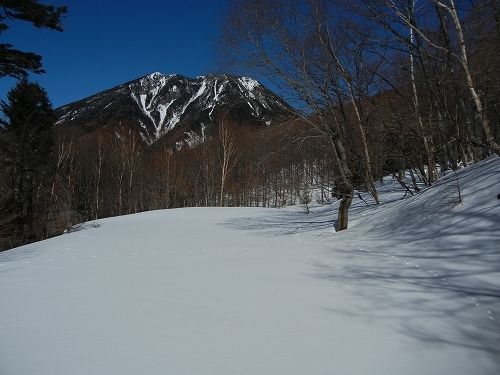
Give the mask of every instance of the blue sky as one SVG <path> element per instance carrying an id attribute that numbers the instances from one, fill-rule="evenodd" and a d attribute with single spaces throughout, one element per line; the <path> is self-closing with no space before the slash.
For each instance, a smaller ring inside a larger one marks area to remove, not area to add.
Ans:
<path id="1" fill-rule="evenodd" d="M 9 22 L 10 29 L 0 35 L 0 43 L 12 43 L 16 49 L 34 52 L 42 56 L 43 67 L 47 73 L 42 75 L 32 75 L 30 79 L 37 82 L 46 89 L 55 108 L 86 97 L 156 71 L 166 74 L 180 74 L 191 77 L 207 74 L 215 69 L 215 53 L 212 46 L 217 40 L 222 10 L 227 6 L 227 0 L 41 0 L 40 3 L 58 6 L 68 5 L 68 12 L 64 20 L 65 30 L 61 33 L 50 30 L 37 29 L 30 24 L 20 21 Z M 0 98 L 5 100 L 5 95 L 16 82 L 12 79 L 3 77 L 0 81 Z"/>

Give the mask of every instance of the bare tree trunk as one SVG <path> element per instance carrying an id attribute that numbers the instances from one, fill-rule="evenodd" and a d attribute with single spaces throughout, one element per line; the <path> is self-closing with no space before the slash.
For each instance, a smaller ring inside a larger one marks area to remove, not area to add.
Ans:
<path id="1" fill-rule="evenodd" d="M 347 229 L 348 225 L 348 214 L 350 206 L 352 202 L 353 196 L 353 194 L 346 194 L 342 199 L 340 204 L 339 207 L 338 222 L 336 230 L 339 231 L 346 229 Z"/>
<path id="2" fill-rule="evenodd" d="M 229 173 L 239 160 L 241 154 L 237 152 L 235 131 L 228 122 L 227 114 L 224 114 L 218 125 L 218 134 L 222 149 L 221 162 L 221 180 L 220 193 L 219 206 L 224 206 L 224 194 L 225 184 L 228 177 Z"/>
<path id="3" fill-rule="evenodd" d="M 373 177 L 372 164 L 365 130 L 363 126 L 363 122 L 361 117 L 360 106 L 356 100 L 355 96 L 356 92 L 361 97 L 365 94 L 360 90 L 356 90 L 353 83 L 353 77 L 341 61 L 335 48 L 330 34 L 327 30 L 328 40 L 325 42 L 321 36 L 322 32 L 318 29 L 319 38 L 324 47 L 329 53 L 341 73 L 343 79 L 347 85 L 349 99 L 354 110 L 356 118 L 356 124 L 358 128 L 363 148 L 362 154 L 364 158 L 366 169 L 365 175 L 366 187 L 370 192 L 374 198 L 377 204 L 380 204 L 378 193 L 376 189 Z M 322 19 L 319 8 L 318 6 L 316 9 L 318 19 Z M 355 71 L 354 74 L 359 74 L 359 71 Z"/>
<path id="4" fill-rule="evenodd" d="M 101 177 L 103 157 L 103 138 L 102 134 L 98 134 L 97 144 L 98 152 L 97 156 L 98 160 L 97 166 L 96 189 L 96 195 L 95 200 L 96 198 L 95 209 L 95 215 L 94 217 L 96 221 L 99 217 L 100 203 L 100 189 Z"/>
<path id="5" fill-rule="evenodd" d="M 341 202 L 339 206 L 338 214 L 337 231 L 348 229 L 348 213 L 352 200 L 354 192 L 354 187 L 351 181 L 351 174 L 347 166 L 347 156 L 342 142 L 337 138 L 331 138 L 332 147 L 334 152 L 334 156 L 339 167 L 342 182 L 338 189 L 338 193 L 341 198 Z"/>
<path id="6" fill-rule="evenodd" d="M 57 177 L 60 172 L 61 167 L 64 163 L 69 157 L 69 155 L 73 153 L 73 139 L 65 140 L 67 139 L 60 139 L 63 137 L 59 137 L 58 141 L 56 145 L 56 155 L 57 159 L 56 168 L 56 174 L 55 172 L 51 192 L 51 196 L 54 197 L 55 188 Z"/>

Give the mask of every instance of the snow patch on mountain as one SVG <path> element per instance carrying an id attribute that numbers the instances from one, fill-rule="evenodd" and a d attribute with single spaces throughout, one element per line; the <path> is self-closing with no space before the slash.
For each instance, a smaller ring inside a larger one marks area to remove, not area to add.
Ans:
<path id="1" fill-rule="evenodd" d="M 257 81 L 251 78 L 247 77 L 243 77 L 239 78 L 239 80 L 240 84 L 244 86 L 249 92 L 253 92 L 254 89 L 260 85 Z"/>
<path id="2" fill-rule="evenodd" d="M 192 103 L 197 99 L 205 92 L 206 88 L 206 82 L 207 81 L 203 80 L 200 87 L 194 96 L 192 96 L 184 106 L 181 114 L 183 114 L 189 106 Z"/>

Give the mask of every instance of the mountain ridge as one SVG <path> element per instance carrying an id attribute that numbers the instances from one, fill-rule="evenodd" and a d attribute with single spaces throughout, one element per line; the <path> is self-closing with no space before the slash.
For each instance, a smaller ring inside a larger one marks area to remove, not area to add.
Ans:
<path id="1" fill-rule="evenodd" d="M 194 133 L 200 134 L 204 126 L 214 123 L 219 110 L 227 110 L 234 120 L 240 123 L 271 123 L 273 119 L 284 114 L 290 106 L 284 100 L 252 78 L 234 76 L 225 74 L 218 76 L 212 74 L 190 78 L 177 74 L 166 75 L 156 72 L 55 109 L 58 119 L 55 125 L 73 125 L 90 132 L 113 122 L 127 121 L 137 125 L 144 140 L 150 145 L 175 129 L 177 134 L 184 134 L 184 138 L 193 137 Z"/>

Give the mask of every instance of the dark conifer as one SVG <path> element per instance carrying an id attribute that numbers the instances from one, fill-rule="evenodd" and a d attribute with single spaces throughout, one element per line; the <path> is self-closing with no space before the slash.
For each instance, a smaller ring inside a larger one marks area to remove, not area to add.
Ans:
<path id="1" fill-rule="evenodd" d="M 46 176 L 54 144 L 53 127 L 56 118 L 45 90 L 36 83 L 31 83 L 26 80 L 21 80 L 7 95 L 7 102 L 1 100 L 0 107 L 5 117 L 0 123 L 2 127 L 0 134 L 0 162 L 2 166 L 4 189 L 0 198 L 0 215 L 4 215 L 4 221 L 9 218 L 4 224 L 10 227 L 9 236 L 13 245 L 24 243 L 30 240 L 34 232 L 34 218 L 41 212 L 36 212 L 35 201 L 36 193 Z"/>
<path id="2" fill-rule="evenodd" d="M 67 7 L 56 7 L 49 5 L 40 4 L 38 0 L 0 0 L 0 34 L 9 28 L 6 21 L 13 20 L 20 20 L 29 22 L 38 28 L 46 28 L 58 31 L 62 31 L 63 27 L 61 19 L 67 11 Z M 41 56 L 31 52 L 26 52 L 14 49 L 12 44 L 5 43 L 0 43 L 0 77 L 10 76 L 18 79 L 27 77 L 29 71 L 37 74 L 44 73 L 41 62 Z"/>

